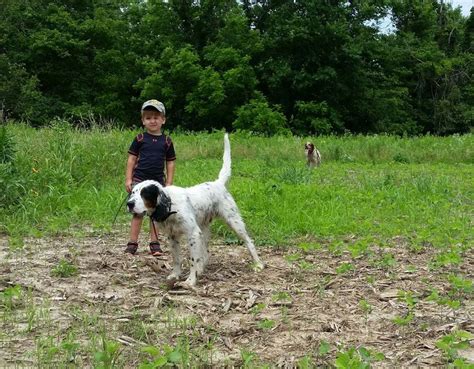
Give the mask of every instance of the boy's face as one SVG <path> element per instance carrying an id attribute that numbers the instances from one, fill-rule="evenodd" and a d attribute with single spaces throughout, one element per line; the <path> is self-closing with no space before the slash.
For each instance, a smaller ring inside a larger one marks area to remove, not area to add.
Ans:
<path id="1" fill-rule="evenodd" d="M 155 134 L 160 134 L 162 125 L 165 124 L 166 119 L 164 115 L 161 113 L 157 111 L 153 110 L 145 110 L 142 114 L 142 122 L 144 126 L 148 133 Z"/>

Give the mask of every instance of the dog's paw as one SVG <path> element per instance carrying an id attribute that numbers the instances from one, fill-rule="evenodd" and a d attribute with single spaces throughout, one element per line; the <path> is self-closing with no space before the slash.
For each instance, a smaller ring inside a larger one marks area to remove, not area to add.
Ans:
<path id="1" fill-rule="evenodd" d="M 169 289 L 173 288 L 178 281 L 179 283 L 180 277 L 174 274 L 171 274 L 166 277 L 166 284 Z"/>
<path id="2" fill-rule="evenodd" d="M 197 288 L 193 285 L 191 284 L 186 280 L 187 281 L 178 282 L 174 284 L 174 288 L 180 287 L 181 288 L 195 292 L 197 292 Z"/>
<path id="3" fill-rule="evenodd" d="M 179 280 L 181 275 L 173 272 L 167 276 L 167 280 L 170 281 L 175 281 Z"/>
<path id="4" fill-rule="evenodd" d="M 262 262 L 254 262 L 252 265 L 252 269 L 256 272 L 264 271 L 262 270 L 265 268 L 265 264 Z"/>
<path id="5" fill-rule="evenodd" d="M 175 288 L 176 284 L 178 281 L 178 279 L 171 279 L 168 277 L 165 282 L 165 286 L 167 290 L 170 290 Z"/>

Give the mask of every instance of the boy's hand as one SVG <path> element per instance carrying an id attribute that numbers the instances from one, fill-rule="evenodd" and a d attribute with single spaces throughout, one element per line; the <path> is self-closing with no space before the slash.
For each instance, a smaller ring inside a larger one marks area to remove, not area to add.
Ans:
<path id="1" fill-rule="evenodd" d="M 129 194 L 132 190 L 132 181 L 133 183 L 132 179 L 126 179 L 125 184 L 126 190 Z"/>

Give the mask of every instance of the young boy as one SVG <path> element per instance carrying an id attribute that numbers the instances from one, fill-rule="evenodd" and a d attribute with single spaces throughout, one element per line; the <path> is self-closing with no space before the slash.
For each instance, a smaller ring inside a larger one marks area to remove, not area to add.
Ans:
<path id="1" fill-rule="evenodd" d="M 166 121 L 164 104 L 156 100 L 149 100 L 142 104 L 141 115 L 142 123 L 146 131 L 137 135 L 129 148 L 125 182 L 126 190 L 130 193 L 134 185 L 144 180 L 156 180 L 164 186 L 168 186 L 172 184 L 174 175 L 176 158 L 173 144 L 170 137 L 162 134 L 162 127 Z M 126 246 L 125 253 L 135 254 L 138 248 L 138 239 L 141 227 L 143 216 L 133 215 L 130 232 L 130 239 Z M 153 256 L 161 256 L 163 252 L 157 237 L 158 232 L 150 219 L 150 251 Z"/>

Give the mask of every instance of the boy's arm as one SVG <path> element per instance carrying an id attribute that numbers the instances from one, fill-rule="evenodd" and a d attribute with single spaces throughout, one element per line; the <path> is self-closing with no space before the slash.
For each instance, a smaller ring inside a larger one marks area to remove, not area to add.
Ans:
<path id="1" fill-rule="evenodd" d="M 135 167 L 138 157 L 134 155 L 130 154 L 129 153 L 126 168 L 126 174 L 125 185 L 127 192 L 131 193 L 133 178 L 133 170 Z"/>
<path id="2" fill-rule="evenodd" d="M 173 161 L 166 161 L 166 181 L 165 186 L 169 186 L 173 184 L 173 181 L 175 169 L 175 160 L 171 160 Z"/>

